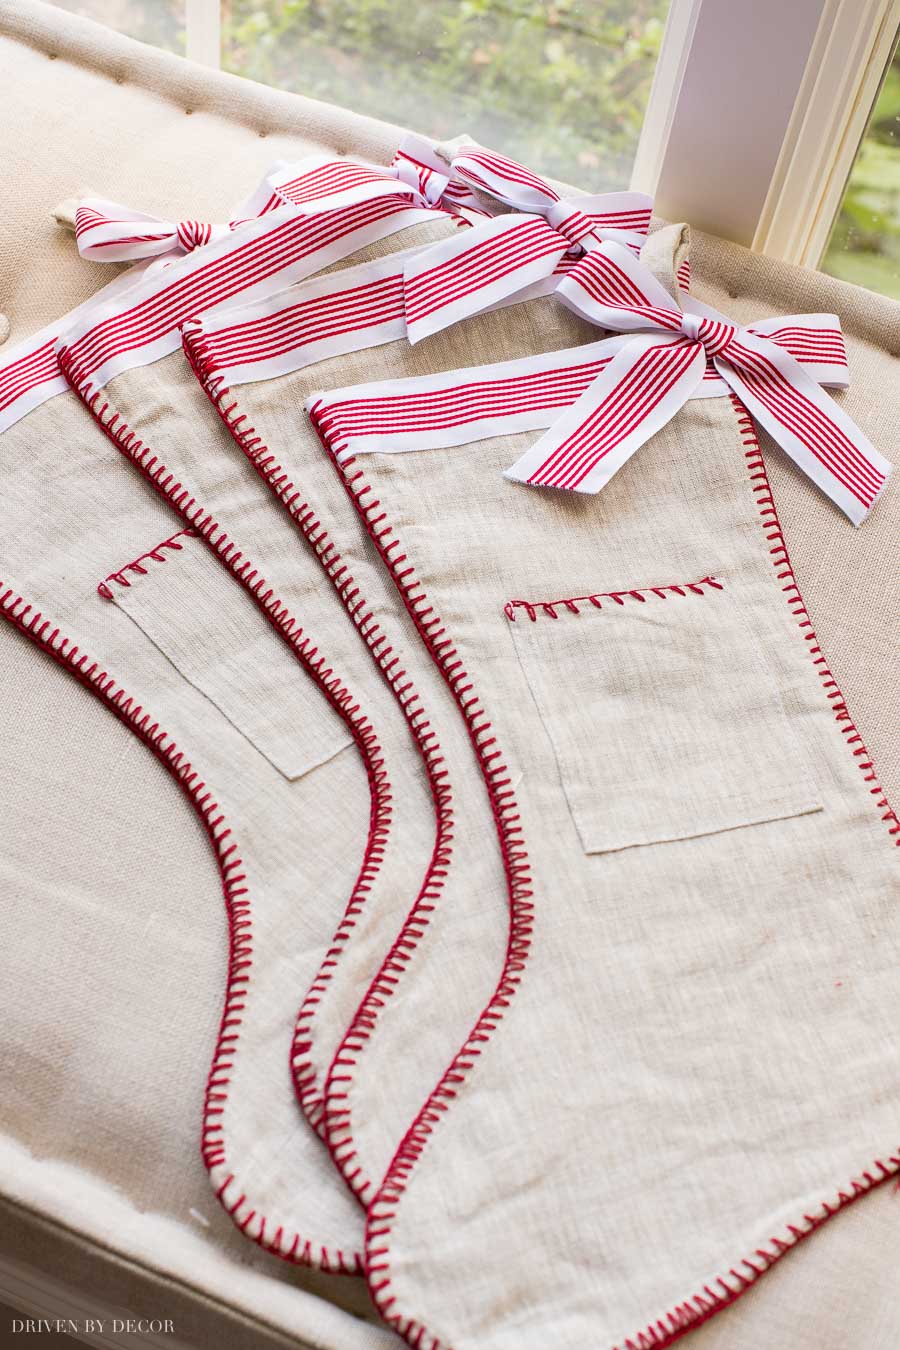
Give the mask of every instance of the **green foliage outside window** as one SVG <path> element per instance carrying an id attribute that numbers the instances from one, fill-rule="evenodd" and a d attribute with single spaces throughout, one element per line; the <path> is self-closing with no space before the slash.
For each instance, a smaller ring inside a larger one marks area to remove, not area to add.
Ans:
<path id="1" fill-rule="evenodd" d="M 443 138 L 464 132 L 555 177 L 597 190 L 627 187 L 668 8 L 666 0 L 410 0 L 226 0 L 222 7 L 224 67 L 277 87 L 292 89 Z"/>
<path id="2" fill-rule="evenodd" d="M 627 187 L 670 0 L 222 0 L 222 65 L 226 69 L 276 87 L 292 90 L 442 138 L 464 132 L 552 176 L 592 190 Z M 821 266 L 834 275 L 900 299 L 900 47 L 883 84 Z M 142 40 L 177 51 L 184 50 L 184 0 L 56 0 L 62 7 L 85 14 Z"/>
<path id="3" fill-rule="evenodd" d="M 846 193 L 822 263 L 823 269 L 834 275 L 900 299 L 900 50 L 898 46 L 888 71 L 848 183 Z"/>

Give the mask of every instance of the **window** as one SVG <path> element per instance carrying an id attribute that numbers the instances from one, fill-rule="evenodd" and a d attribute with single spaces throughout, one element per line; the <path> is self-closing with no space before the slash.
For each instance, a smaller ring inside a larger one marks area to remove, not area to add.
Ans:
<path id="1" fill-rule="evenodd" d="M 165 49 L 185 54 L 185 0 L 53 0 L 57 7 L 100 22 L 128 36 Z"/>
<path id="2" fill-rule="evenodd" d="M 900 298 L 900 58 L 896 50 L 900 0 L 707 0 L 420 0 L 414 5 L 391 0 L 56 0 L 63 8 L 106 23 L 123 33 L 283 89 L 297 91 L 439 137 L 465 132 L 555 178 L 595 190 L 632 186 L 656 194 L 658 211 L 777 257 L 811 266 Z"/>
<path id="3" fill-rule="evenodd" d="M 849 178 L 840 209 L 827 246 L 822 265 L 824 270 L 836 276 L 900 299 L 900 48 L 899 44 L 895 50 Z"/>
<path id="4" fill-rule="evenodd" d="M 221 67 L 232 72 L 337 104 L 441 138 L 465 132 L 563 181 L 585 182 L 597 190 L 628 186 L 670 0 L 420 0 L 413 6 L 390 0 L 221 0 Z M 187 49 L 193 14 L 216 6 L 186 0 L 61 0 L 65 8 L 102 21 L 131 36 L 176 50 Z"/>

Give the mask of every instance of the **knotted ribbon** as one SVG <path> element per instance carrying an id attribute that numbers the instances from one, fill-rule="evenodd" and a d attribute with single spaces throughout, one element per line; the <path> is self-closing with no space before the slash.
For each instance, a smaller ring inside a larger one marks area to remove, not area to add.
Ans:
<path id="1" fill-rule="evenodd" d="M 453 323 L 513 298 L 520 299 L 546 293 L 584 256 L 616 243 L 639 254 L 650 224 L 652 200 L 641 193 L 620 192 L 566 199 L 528 169 L 494 152 L 468 143 L 448 150 L 449 160 L 442 165 L 452 199 L 477 204 L 484 196 L 519 214 L 492 215 L 474 228 L 434 246 L 426 255 L 410 261 L 404 271 L 408 339 L 413 343 Z M 432 148 L 430 161 L 418 137 L 414 154 L 438 177 L 441 161 Z M 410 142 L 403 141 L 399 153 L 407 151 Z"/>
<path id="2" fill-rule="evenodd" d="M 294 164 L 279 162 L 266 176 L 253 194 L 234 211 L 226 224 L 215 224 L 191 220 L 168 221 L 95 196 L 80 201 L 75 214 L 76 242 L 81 256 L 106 263 L 142 259 L 172 253 L 185 253 L 225 236 L 244 222 L 290 204 L 297 212 L 310 215 L 388 196 L 396 197 L 398 211 L 413 208 L 440 210 L 460 217 L 460 223 L 466 223 L 449 190 L 451 175 L 428 173 L 423 165 L 416 168 L 407 157 L 398 155 L 390 169 L 320 156 Z M 466 187 L 458 185 L 460 204 L 471 196 Z"/>
<path id="3" fill-rule="evenodd" d="M 101 198 L 90 197 L 79 201 L 75 214 L 75 234 L 78 250 L 82 257 L 95 261 L 106 262 L 131 261 L 153 257 L 175 251 L 186 252 L 229 234 L 230 226 L 188 220 L 175 222 L 158 218 Z"/>
<path id="4" fill-rule="evenodd" d="M 619 244 L 609 243 L 601 250 L 588 251 L 557 285 L 556 294 L 572 310 L 591 322 L 631 337 L 610 339 L 615 354 L 588 389 L 505 474 L 528 485 L 597 493 L 642 444 L 673 417 L 711 374 L 723 382 L 793 460 L 857 525 L 865 519 L 883 489 L 891 467 L 854 422 L 820 389 L 820 384 L 845 388 L 849 379 L 840 320 L 835 315 L 798 315 L 739 326 L 707 305 L 684 295 L 677 304 L 649 269 Z"/>
<path id="5" fill-rule="evenodd" d="M 454 170 L 451 164 L 437 154 L 434 141 L 408 133 L 401 142 L 392 162 L 392 167 L 400 181 L 414 188 L 429 205 L 447 210 L 469 224 L 492 214 L 479 199 L 471 188 Z"/>
<path id="6" fill-rule="evenodd" d="M 565 200 L 537 176 L 491 151 L 467 144 L 449 154 L 448 171 L 454 179 L 525 214 L 498 216 L 409 260 L 404 270 L 406 332 L 412 343 L 474 313 L 550 291 L 586 320 L 629 337 L 611 340 L 611 359 L 589 389 L 506 474 L 529 485 L 597 493 L 640 446 L 673 417 L 689 398 L 732 390 L 758 422 L 855 524 L 861 524 L 882 491 L 891 467 L 852 420 L 819 387 L 848 385 L 847 361 L 839 319 L 833 315 L 800 315 L 741 326 L 678 290 L 676 302 L 637 255 L 650 222 L 650 201 L 633 193 Z"/>

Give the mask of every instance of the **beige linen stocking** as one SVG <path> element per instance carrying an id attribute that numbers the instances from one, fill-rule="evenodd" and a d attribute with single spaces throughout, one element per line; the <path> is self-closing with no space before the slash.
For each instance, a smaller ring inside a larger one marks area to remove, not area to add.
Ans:
<path id="1" fill-rule="evenodd" d="M 444 745 L 473 743 L 491 799 L 511 899 L 506 960 L 497 969 L 496 994 L 398 1153 L 368 1219 L 369 1278 L 383 1312 L 416 1346 L 480 1350 L 663 1346 L 735 1297 L 805 1233 L 899 1167 L 896 823 L 817 644 L 793 577 L 752 422 L 729 397 L 691 402 L 596 497 L 531 490 L 501 477 L 566 401 L 567 373 L 593 355 L 588 348 L 460 372 L 332 390 L 310 401 L 311 413 L 433 661 L 458 696 L 457 726 L 438 725 Z M 459 975 L 448 967 L 432 993 L 445 1016 Z"/>
<path id="2" fill-rule="evenodd" d="M 184 525 L 167 500 L 145 484 L 104 433 L 111 418 L 91 418 L 71 392 L 44 401 L 4 432 L 4 524 L 1 554 L 6 616 L 43 640 L 137 731 L 182 785 L 211 840 L 221 869 L 231 928 L 231 957 L 223 1018 L 210 1077 L 203 1123 L 203 1154 L 218 1198 L 247 1237 L 292 1262 L 343 1271 L 361 1267 L 362 1214 L 297 1108 L 290 1067 L 292 1032 L 299 999 L 320 966 L 341 913 L 363 898 L 383 841 L 384 770 L 371 726 L 354 698 L 297 617 L 218 533 L 218 551 Z M 288 211 L 276 212 L 216 246 L 183 260 L 196 291 L 214 278 L 218 300 L 254 285 L 258 294 L 348 253 L 374 234 L 332 230 L 323 249 L 309 251 L 307 224 Z M 155 355 L 169 340 L 154 306 L 179 268 L 159 267 L 129 288 L 117 284 L 75 320 L 85 342 L 78 350 L 96 355 L 111 327 L 121 336 L 126 366 L 142 350 L 127 323 L 153 315 Z M 319 570 L 290 537 L 290 552 L 300 560 L 295 595 L 321 584 Z M 221 441 L 225 436 L 178 354 L 175 367 Z M 164 414 L 171 398 L 164 388 L 143 407 L 148 424 Z M 150 754 L 135 756 L 136 774 L 157 773 Z M 129 866 L 127 844 L 117 845 L 123 869 Z M 72 786 L 88 795 L 97 788 L 88 780 Z M 201 888 L 185 876 L 186 897 Z M 219 271 L 221 256 L 240 266 Z"/>
<path id="3" fill-rule="evenodd" d="M 369 1201 L 423 1099 L 442 1073 L 493 990 L 494 972 L 505 947 L 508 903 L 502 862 L 492 846 L 493 824 L 484 785 L 467 743 L 444 743 L 435 728 L 455 723 L 454 701 L 441 672 L 420 658 L 416 631 L 302 411 L 303 398 L 321 380 L 437 369 L 503 352 L 518 353 L 576 341 L 590 329 L 556 305 L 540 301 L 472 319 L 415 347 L 366 326 L 347 300 L 366 294 L 399 264 L 387 257 L 384 264 L 356 266 L 252 305 L 194 321 L 186 326 L 186 350 L 197 375 L 234 437 L 233 446 L 267 484 L 284 517 L 313 548 L 404 705 L 414 696 L 426 724 L 425 767 L 439 766 L 438 837 L 445 845 L 426 890 L 408 913 L 398 899 L 399 863 L 388 856 L 382 889 L 376 881 L 354 926 L 347 929 L 326 987 L 316 987 L 319 1045 L 339 1049 L 325 1086 L 325 1130 L 335 1156 L 362 1199 Z M 390 718 L 371 712 L 388 766 L 416 760 L 417 745 L 407 736 L 390 735 Z M 353 656 L 336 630 L 319 628 L 314 629 L 347 670 Z M 374 708 L 371 665 L 347 678 L 364 693 L 364 707 Z M 330 316 L 336 353 L 323 357 L 319 313 Z M 395 846 L 404 854 L 402 819 Z M 270 547 L 261 536 L 253 554 Z"/>

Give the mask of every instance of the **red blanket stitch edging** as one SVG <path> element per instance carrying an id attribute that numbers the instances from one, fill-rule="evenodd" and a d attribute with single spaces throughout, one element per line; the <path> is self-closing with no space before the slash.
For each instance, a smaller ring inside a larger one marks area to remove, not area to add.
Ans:
<path id="1" fill-rule="evenodd" d="M 351 895 L 367 892 L 382 860 L 391 817 L 390 786 L 374 729 L 361 712 L 358 704 L 250 559 L 240 551 L 214 519 L 126 424 L 122 417 L 76 369 L 64 348 L 59 354 L 60 369 L 103 431 L 157 492 L 161 493 L 184 521 L 232 573 L 319 688 L 350 731 L 363 760 L 369 784 L 371 800 L 370 825 L 361 867 Z M 317 1266 L 326 1272 L 363 1273 L 362 1253 L 329 1252 L 326 1247 L 315 1247 L 295 1233 L 285 1249 L 285 1236 L 279 1227 L 271 1243 L 265 1242 L 266 1217 L 257 1214 L 243 1193 L 233 1208 L 225 1204 L 240 1227 L 262 1245 L 296 1264 Z M 255 1218 L 259 1232 L 255 1235 L 248 1229 Z"/>
<path id="2" fill-rule="evenodd" d="M 366 1240 L 367 1276 L 378 1310 L 415 1350 L 453 1350 L 425 1327 L 396 1308 L 397 1297 L 391 1292 L 390 1241 L 397 1208 L 413 1171 L 441 1117 L 516 990 L 530 945 L 533 913 L 529 889 L 525 903 L 526 922 L 522 952 L 515 952 L 516 896 L 510 872 L 511 926 L 507 959 L 496 994 L 475 1029 L 402 1142 L 368 1214 Z M 401 546 L 390 525 L 378 499 L 336 434 L 331 441 L 328 420 L 319 402 L 309 413 L 350 497 L 359 512 L 429 650 L 457 698 L 488 781 L 492 799 L 490 758 L 481 756 L 481 748 L 494 742 L 480 742 L 476 721 L 482 710 L 464 669 L 406 554 L 393 552 Z M 735 1301 L 782 1256 L 834 1214 L 900 1172 L 900 1148 L 885 1160 L 877 1159 L 831 1201 L 822 1200 L 818 1214 L 807 1214 L 753 1253 L 711 1284 L 611 1350 L 663 1350 Z M 744 443 L 751 482 L 779 580 L 802 630 L 840 725 L 892 836 L 898 834 L 898 821 L 877 781 L 871 760 L 819 647 L 793 573 L 752 420 L 736 396 L 731 396 Z M 527 854 L 522 846 L 521 857 L 527 875 Z M 495 811 L 502 835 L 502 817 Z M 516 835 L 522 832 L 514 815 Z"/>
<path id="3" fill-rule="evenodd" d="M 391 1285 L 389 1253 L 393 1219 L 408 1180 L 434 1129 L 518 990 L 529 956 L 533 929 L 531 875 L 517 805 L 509 774 L 487 717 L 456 650 L 418 580 L 378 501 L 352 457 L 340 462 L 342 446 L 329 442 L 329 425 L 318 404 L 310 408 L 310 416 L 350 498 L 390 574 L 426 646 L 460 710 L 488 790 L 507 881 L 510 922 L 505 959 L 496 990 L 464 1043 L 400 1144 L 379 1191 L 368 1208 L 366 1231 L 366 1266 L 370 1291 L 381 1315 L 413 1346 L 440 1350 L 441 1343 L 420 1324 L 398 1311 Z"/>
<path id="4" fill-rule="evenodd" d="M 361 1263 L 355 1255 L 349 1263 L 344 1253 L 314 1246 L 298 1234 L 286 1235 L 280 1226 L 268 1237 L 266 1219 L 250 1206 L 234 1172 L 229 1170 L 221 1124 L 251 976 L 253 954 L 252 905 L 239 848 L 212 792 L 164 729 L 105 671 L 28 602 L 0 584 L 0 616 L 15 627 L 72 675 L 150 749 L 180 788 L 198 816 L 217 858 L 228 918 L 229 952 L 224 1004 L 205 1093 L 200 1151 L 219 1200 L 237 1226 L 262 1248 L 290 1262 L 334 1272 L 359 1273 Z"/>
<path id="5" fill-rule="evenodd" d="M 842 692 L 826 661 L 801 594 L 790 559 L 753 420 L 736 395 L 732 393 L 729 398 L 737 415 L 739 431 L 744 445 L 747 468 L 775 570 L 790 609 L 797 621 L 833 710 L 835 718 L 865 780 L 891 836 L 895 836 L 895 844 L 900 847 L 900 823 L 879 783 L 872 759 L 851 716 Z"/>
<path id="6" fill-rule="evenodd" d="M 421 888 L 395 940 L 357 1010 L 335 1056 L 319 1099 L 329 1148 L 346 1181 L 365 1205 L 370 1201 L 378 1185 L 366 1175 L 356 1151 L 349 1091 L 358 1061 L 372 1035 L 384 1003 L 395 993 L 439 900 L 451 861 L 453 832 L 452 792 L 439 743 L 418 693 L 369 608 L 359 588 L 314 511 L 240 411 L 233 391 L 207 369 L 205 344 L 200 324 L 188 323 L 183 333 L 185 351 L 205 391 L 244 454 L 288 511 L 310 545 L 397 700 L 424 761 L 436 820 L 435 844 Z M 308 1063 L 312 1018 L 337 967 L 362 906 L 358 904 L 347 909 L 333 943 L 298 1014 L 293 1057 L 294 1071 L 311 1087 L 315 1072 Z"/>

